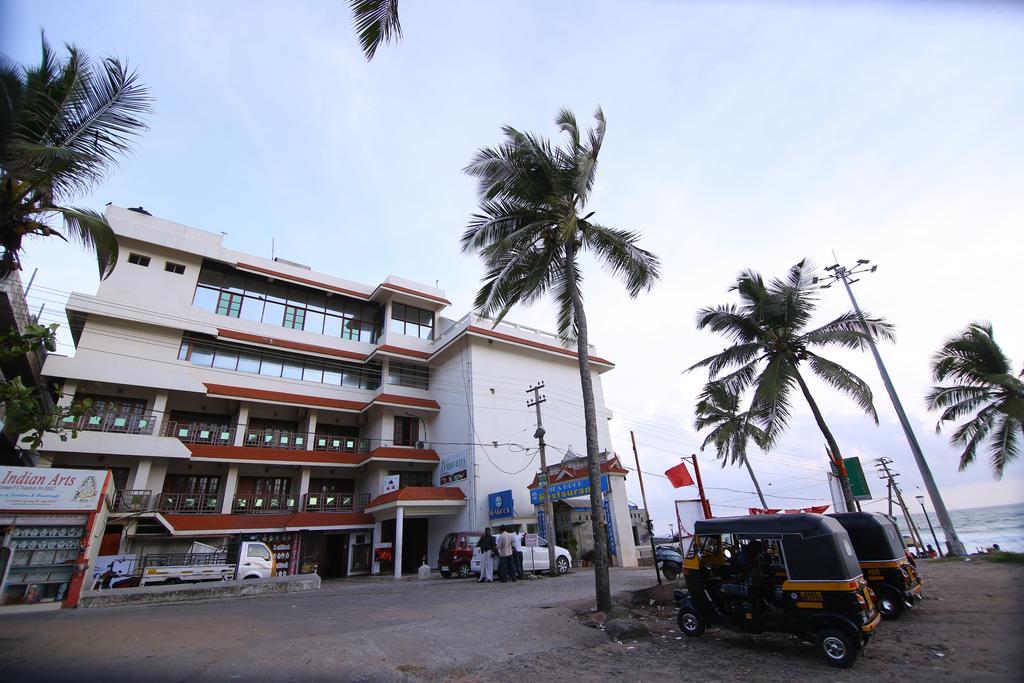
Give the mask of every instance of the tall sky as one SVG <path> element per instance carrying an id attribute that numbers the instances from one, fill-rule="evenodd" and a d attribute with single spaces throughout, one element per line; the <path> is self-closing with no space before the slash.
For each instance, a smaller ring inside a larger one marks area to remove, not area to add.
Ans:
<path id="1" fill-rule="evenodd" d="M 1007 2 L 480 2 L 401 2 L 404 39 L 367 63 L 358 49 L 345 2 L 175 2 L 6 0 L 0 4 L 0 49 L 23 64 L 38 61 L 41 29 L 55 46 L 71 41 L 94 56 L 119 55 L 136 67 L 156 98 L 156 112 L 136 151 L 79 205 L 143 206 L 157 216 L 225 234 L 227 247 L 269 257 L 270 252 L 343 277 L 372 284 L 391 273 L 445 288 L 456 318 L 468 311 L 482 271 L 476 259 L 459 254 L 458 238 L 476 203 L 475 187 L 461 171 L 477 148 L 498 142 L 502 123 L 554 137 L 553 117 L 562 106 L 574 108 L 582 122 L 600 104 L 609 122 L 591 208 L 604 224 L 640 230 L 664 264 L 663 281 L 634 302 L 595 264 L 587 263 L 585 289 L 593 341 L 618 367 L 604 376 L 616 450 L 632 464 L 628 431 L 636 431 L 644 470 L 657 475 L 700 446 L 690 423 L 702 376 L 681 371 L 726 343 L 693 327 L 698 307 L 731 301 L 727 288 L 742 268 L 778 276 L 804 256 L 821 265 L 867 258 L 880 267 L 855 285 L 862 306 L 896 324 L 899 342 L 881 349 L 950 508 L 1024 501 L 1024 463 L 1015 462 L 997 482 L 983 458 L 965 473 L 925 405 L 930 357 L 947 337 L 973 320 L 988 320 L 1017 368 L 1024 366 L 1021 266 L 1024 253 L 1024 6 Z M 811 385 L 846 455 L 893 458 L 907 494 L 917 495 L 921 481 L 869 356 L 839 351 L 832 356 L 857 372 L 875 388 L 880 426 L 821 384 Z M 772 506 L 789 507 L 828 501 L 823 442 L 808 412 L 797 400 L 791 428 L 776 450 L 750 457 Z M 58 322 L 68 291 L 95 291 L 97 280 L 89 256 L 50 240 L 28 243 L 27 268 L 40 268 L 30 302 Z M 738 513 L 757 502 L 744 470 L 720 467 L 705 453 L 703 472 L 716 513 Z M 671 500 L 693 496 L 649 475 L 646 488 L 658 530 L 674 520 Z M 514 310 L 511 320 L 553 329 L 551 306 Z M 820 292 L 821 321 L 850 307 L 840 288 Z M 571 407 L 553 401 L 544 407 L 553 420 Z M 510 414 L 509 434 L 528 418 Z M 869 478 L 875 496 L 885 495 L 880 481 Z M 630 477 L 631 496 L 640 502 L 635 477 Z"/>

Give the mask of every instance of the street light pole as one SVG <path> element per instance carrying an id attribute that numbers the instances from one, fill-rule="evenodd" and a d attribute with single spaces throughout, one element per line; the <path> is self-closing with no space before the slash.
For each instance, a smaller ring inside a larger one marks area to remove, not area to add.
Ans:
<path id="1" fill-rule="evenodd" d="M 850 286 L 855 280 L 851 280 L 850 276 L 866 272 L 874 272 L 878 266 L 867 268 L 868 260 L 860 259 L 851 270 L 836 263 L 825 268 L 830 274 L 829 278 L 843 283 L 863 329 L 869 346 L 912 453 L 914 457 L 927 491 L 944 532 L 951 554 L 958 555 L 966 555 L 965 549 L 958 537 L 950 517 L 926 460 L 876 346 L 872 335 Z M 830 282 L 822 288 L 831 287 Z"/>
<path id="2" fill-rule="evenodd" d="M 935 546 L 940 558 L 943 557 L 943 553 L 926 509 L 924 503 L 924 496 L 919 494 L 916 498 L 921 506 L 935 543 Z"/>

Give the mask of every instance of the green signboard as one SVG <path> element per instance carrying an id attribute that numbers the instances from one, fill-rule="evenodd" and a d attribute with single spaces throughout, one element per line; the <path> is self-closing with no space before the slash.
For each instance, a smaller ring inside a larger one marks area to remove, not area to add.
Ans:
<path id="1" fill-rule="evenodd" d="M 858 457 L 843 458 L 853 498 L 858 501 L 870 500 L 871 496 L 867 481 L 862 467 Z"/>

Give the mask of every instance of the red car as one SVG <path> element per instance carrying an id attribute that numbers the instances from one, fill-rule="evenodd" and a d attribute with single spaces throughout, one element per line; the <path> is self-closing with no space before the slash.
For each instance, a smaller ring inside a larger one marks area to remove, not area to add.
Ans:
<path id="1" fill-rule="evenodd" d="M 471 564 L 475 547 L 482 534 L 478 531 L 461 531 L 447 534 L 442 542 L 439 557 L 438 565 L 440 573 L 444 578 L 450 578 L 453 574 L 461 578 L 467 578 L 473 575 Z"/>

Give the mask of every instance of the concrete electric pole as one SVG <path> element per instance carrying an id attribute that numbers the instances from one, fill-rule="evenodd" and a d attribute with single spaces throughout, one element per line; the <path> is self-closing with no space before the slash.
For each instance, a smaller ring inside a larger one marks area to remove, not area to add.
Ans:
<path id="1" fill-rule="evenodd" d="M 539 394 L 540 390 L 545 386 L 543 382 L 539 383 L 525 391 L 534 395 L 533 399 L 527 401 L 527 406 L 536 408 L 537 427 L 534 436 L 538 439 L 541 468 L 540 482 L 542 489 L 542 501 L 545 519 L 544 526 L 549 558 L 549 576 L 557 576 L 555 552 L 555 540 L 553 510 L 549 489 L 549 480 L 544 439 L 545 431 L 542 425 L 540 404 L 546 401 L 546 397 Z"/>
<path id="2" fill-rule="evenodd" d="M 842 282 L 859 319 L 871 351 L 910 448 L 913 455 L 943 531 L 951 554 L 965 556 L 966 551 L 957 534 L 926 460 L 879 353 L 872 335 L 850 286 L 859 280 L 850 277 L 867 272 L 874 272 L 878 265 L 868 268 L 869 261 L 861 258 L 851 269 L 834 263 L 824 269 L 831 274 L 824 279 Z M 821 286 L 826 289 L 832 286 L 832 281 Z M 819 279 L 815 278 L 813 282 L 817 283 Z"/>

